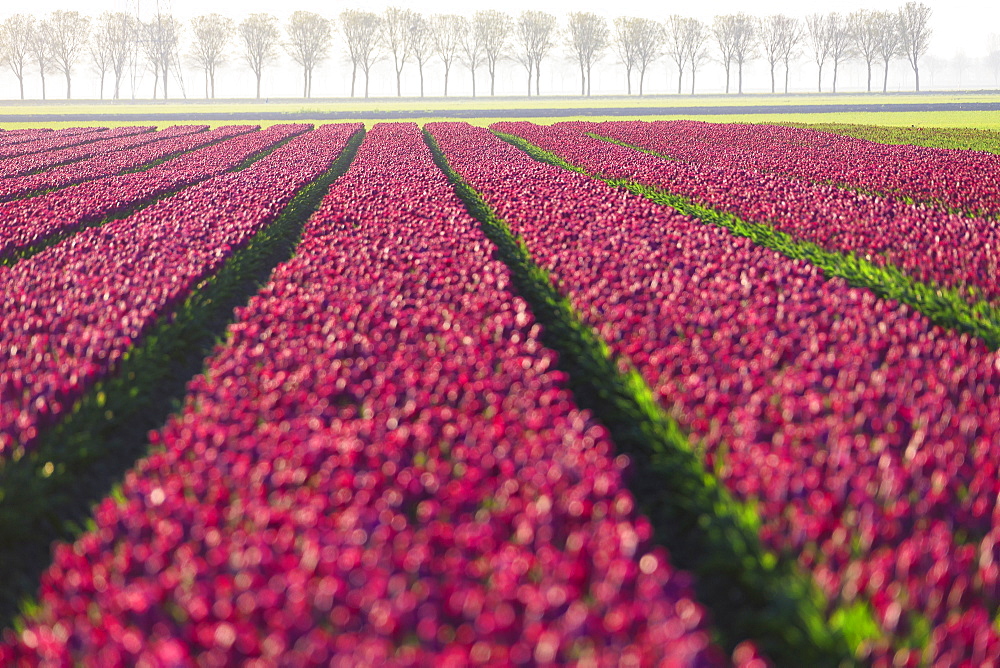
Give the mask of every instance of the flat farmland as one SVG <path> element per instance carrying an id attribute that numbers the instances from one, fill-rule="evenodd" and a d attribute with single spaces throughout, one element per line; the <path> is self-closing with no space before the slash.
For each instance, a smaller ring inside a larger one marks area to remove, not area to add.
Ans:
<path id="1" fill-rule="evenodd" d="M 165 111 L 169 122 L 0 123 L 0 580 L 0 665 L 740 665 L 988 665 L 1000 662 L 1000 233 L 1000 144 L 991 112 L 929 112 L 876 125 L 854 115 L 706 116 L 694 120 L 665 113 L 626 120 L 587 114 L 566 118 L 312 122 L 185 121 L 168 105 L 134 106 Z M 460 109 L 440 100 L 385 105 L 401 111 Z M 323 109 L 279 102 L 281 113 Z"/>

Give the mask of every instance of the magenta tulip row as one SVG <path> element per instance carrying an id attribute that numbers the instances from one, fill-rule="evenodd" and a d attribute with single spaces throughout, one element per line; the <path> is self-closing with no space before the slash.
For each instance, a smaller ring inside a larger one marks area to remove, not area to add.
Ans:
<path id="1" fill-rule="evenodd" d="M 602 123 L 599 130 L 610 129 L 638 140 L 635 144 L 687 162 L 725 167 L 738 165 L 746 169 L 884 194 L 896 194 L 921 202 L 982 215 L 1000 214 L 1000 155 L 986 152 L 901 145 L 889 145 L 843 135 L 798 128 L 768 125 L 722 124 L 693 121 Z"/>
<path id="2" fill-rule="evenodd" d="M 427 125 L 451 164 L 526 242 L 537 263 L 550 272 L 578 310 L 619 355 L 636 366 L 667 410 L 707 453 L 708 462 L 738 499 L 755 502 L 762 519 L 761 539 L 775 551 L 796 555 L 836 606 L 868 601 L 887 640 L 869 647 L 872 657 L 888 661 L 914 628 L 911 611 L 931 624 L 934 661 L 981 661 L 1000 658 L 1000 638 L 991 623 L 1000 599 L 1000 359 L 977 341 L 937 328 L 910 309 L 825 278 L 809 263 L 795 261 L 637 196 L 563 169 L 536 161 L 482 129 L 456 123 Z M 897 660 L 916 661 L 918 654 L 900 649 Z M 565 152 L 575 159 L 577 143 Z"/>
<path id="3" fill-rule="evenodd" d="M 604 430 L 575 406 L 524 302 L 510 293 L 510 276 L 435 164 L 415 124 L 380 124 L 368 134 L 351 169 L 336 183 L 307 227 L 296 257 L 276 270 L 270 283 L 243 309 L 204 374 L 193 381 L 184 409 L 153 439 L 157 450 L 124 481 L 122 503 L 105 502 L 97 511 L 97 529 L 56 551 L 55 564 L 44 578 L 39 612 L 0 657 L 121 663 L 237 665 L 256 659 L 296 666 L 453 665 L 717 665 L 725 659 L 709 640 L 704 610 L 694 601 L 688 577 L 671 569 L 665 552 L 650 548 L 651 526 L 634 512 L 634 501 L 621 482 L 627 459 L 616 456 Z"/>
<path id="4" fill-rule="evenodd" d="M 163 138 L 170 138 L 205 130 L 205 126 L 177 125 L 158 132 L 152 126 L 133 128 L 128 130 L 141 130 L 141 132 L 132 132 L 57 150 L 49 151 L 0 160 L 0 179 L 7 180 L 44 171 L 59 166 L 148 144 Z"/>
<path id="5" fill-rule="evenodd" d="M 82 131 L 92 131 L 105 128 L 66 128 L 58 131 L 54 131 L 50 128 L 23 128 L 25 129 L 7 130 L 0 132 L 0 147 L 5 147 L 23 144 L 40 139 L 47 136 L 57 136 L 52 133 L 56 132 L 66 135 L 78 134 Z"/>
<path id="6" fill-rule="evenodd" d="M 82 226 L 102 220 L 113 214 L 125 211 L 176 190 L 221 174 L 236 167 L 251 156 L 306 130 L 309 126 L 299 125 L 279 125 L 237 136 L 219 143 L 183 154 L 144 171 L 100 178 L 34 197 L 0 203 L 0 260 L 10 259 L 20 252 L 43 244 L 47 239 L 76 231 Z M 234 128 L 216 130 L 223 136 Z"/>
<path id="7" fill-rule="evenodd" d="M 61 149 L 73 148 L 108 139 L 113 139 L 152 132 L 155 128 L 151 126 L 123 126 L 114 128 L 77 128 L 67 133 L 50 133 L 33 141 L 9 146 L 0 147 L 0 171 L 9 163 L 17 164 L 19 160 L 29 155 L 60 151 Z"/>
<path id="8" fill-rule="evenodd" d="M 144 138 L 146 140 L 132 147 L 123 146 L 96 154 L 90 158 L 54 167 L 43 172 L 12 178 L 0 179 L 0 201 L 6 201 L 48 189 L 60 188 L 90 180 L 110 176 L 160 160 L 172 154 L 190 151 L 215 142 L 256 130 L 258 126 L 225 126 L 206 132 L 207 126 L 173 126 L 185 129 L 175 132 L 170 127 L 153 135 L 140 135 L 132 139 Z M 194 127 L 197 131 L 187 129 Z"/>
<path id="9" fill-rule="evenodd" d="M 43 428 L 59 420 L 97 381 L 113 370 L 121 358 L 160 317 L 185 300 L 200 281 L 216 272 L 232 253 L 268 224 L 299 190 L 331 166 L 356 126 L 326 126 L 300 136 L 244 171 L 223 174 L 164 199 L 123 219 L 84 231 L 0 272 L 0 457 L 7 457 L 18 448 L 30 449 Z M 280 134 L 299 133 L 308 128 L 300 125 L 284 129 Z"/>
<path id="10" fill-rule="evenodd" d="M 593 173 L 613 178 L 626 178 L 688 198 L 698 204 L 734 214 L 749 222 L 766 223 L 798 240 L 812 242 L 828 250 L 856 254 L 878 265 L 892 264 L 919 281 L 950 287 L 975 287 L 981 296 L 996 303 L 1000 296 L 1000 231 L 993 222 L 949 213 L 932 208 L 905 204 L 897 199 L 863 194 L 768 173 L 760 173 L 741 168 L 741 161 L 718 156 L 711 165 L 672 161 L 587 136 L 584 132 L 598 132 L 630 143 L 644 141 L 656 132 L 654 124 L 636 121 L 627 123 L 561 123 L 546 127 L 522 122 L 494 124 L 496 130 L 514 133 Z"/>

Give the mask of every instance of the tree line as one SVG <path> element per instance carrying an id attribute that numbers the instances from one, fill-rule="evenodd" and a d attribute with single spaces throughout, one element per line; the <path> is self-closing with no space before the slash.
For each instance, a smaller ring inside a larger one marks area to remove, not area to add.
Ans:
<path id="1" fill-rule="evenodd" d="M 0 23 L 0 58 L 17 78 L 23 100 L 25 79 L 31 72 L 40 76 L 42 99 L 46 97 L 46 74 L 61 74 L 65 79 L 67 99 L 71 98 L 74 69 L 87 62 L 99 76 L 101 98 L 110 79 L 113 99 L 119 99 L 129 78 L 134 92 L 137 78 L 147 71 L 154 76 L 153 97 L 168 98 L 170 77 L 180 72 L 182 55 L 204 73 L 205 98 L 214 98 L 216 71 L 236 58 L 254 74 L 258 99 L 264 70 L 276 63 L 283 50 L 302 70 L 302 97 L 311 97 L 314 72 L 339 42 L 351 67 L 351 97 L 359 93 L 358 73 L 364 77 L 363 94 L 367 98 L 373 65 L 386 60 L 393 67 L 397 95 L 401 96 L 403 71 L 409 64 L 417 69 L 421 98 L 425 93 L 424 66 L 435 60 L 444 67 L 443 94 L 447 97 L 449 79 L 456 64 L 468 72 L 475 97 L 477 74 L 485 68 L 493 96 L 499 64 L 514 61 L 524 69 L 527 94 L 541 94 L 541 65 L 560 47 L 580 69 L 580 94 L 590 96 L 593 65 L 610 56 L 623 66 L 627 93 L 632 95 L 635 76 L 639 96 L 643 94 L 646 74 L 652 64 L 666 58 L 677 70 L 677 93 L 682 93 L 685 74 L 694 95 L 697 73 L 710 61 L 722 64 L 728 94 L 734 69 L 738 94 L 743 92 L 743 65 L 760 58 L 769 66 L 772 93 L 777 92 L 776 73 L 784 67 L 784 90 L 787 94 L 790 64 L 807 55 L 818 65 L 818 90 L 822 93 L 824 67 L 832 68 L 832 91 L 836 93 L 838 68 L 849 59 L 861 59 L 867 64 L 869 93 L 874 65 L 883 68 L 882 91 L 887 91 L 889 62 L 905 58 L 913 70 L 916 90 L 920 89 L 919 64 L 930 42 L 930 7 L 911 0 L 894 12 L 861 10 L 845 15 L 834 12 L 798 18 L 779 14 L 763 17 L 740 13 L 717 16 L 709 23 L 675 14 L 664 21 L 622 15 L 610 21 L 589 11 L 569 13 L 561 25 L 556 16 L 540 10 L 525 11 L 516 17 L 498 10 L 475 11 L 471 16 L 448 14 L 427 15 L 393 6 L 380 13 L 355 9 L 343 10 L 335 20 L 313 12 L 295 11 L 284 24 L 269 13 L 254 13 L 238 23 L 216 12 L 196 17 L 185 24 L 170 14 L 158 14 L 146 21 L 124 12 L 106 12 L 93 19 L 75 11 L 57 10 L 42 18 L 17 13 Z M 181 36 L 189 31 L 185 54 L 181 52 Z"/>

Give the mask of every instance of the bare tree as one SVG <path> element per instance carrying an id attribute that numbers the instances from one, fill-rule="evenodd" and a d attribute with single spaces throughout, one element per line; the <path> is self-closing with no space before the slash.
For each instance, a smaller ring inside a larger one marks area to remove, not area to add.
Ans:
<path id="1" fill-rule="evenodd" d="M 495 10 L 482 10 L 474 12 L 473 19 L 473 30 L 480 34 L 485 61 L 490 77 L 490 94 L 495 96 L 495 82 L 498 62 L 505 57 L 513 26 L 513 20 L 509 14 Z"/>
<path id="2" fill-rule="evenodd" d="M 777 63 L 783 60 L 787 52 L 789 59 L 792 54 L 788 53 L 797 41 L 799 33 L 798 23 L 796 19 L 780 14 L 776 14 L 760 20 L 759 31 L 760 43 L 764 56 L 768 63 L 770 72 L 772 94 L 776 92 L 775 69 Z M 788 63 L 786 59 L 786 92 L 787 94 L 787 73 Z"/>
<path id="3" fill-rule="evenodd" d="M 665 46 L 665 51 L 677 67 L 678 74 L 677 85 L 677 93 L 682 94 L 682 77 L 690 56 L 690 47 L 688 42 L 691 35 L 690 26 L 695 19 L 680 16 L 675 14 L 670 16 L 664 24 Z"/>
<path id="4" fill-rule="evenodd" d="M 822 92 L 822 72 L 824 64 L 830 54 L 831 48 L 830 40 L 831 33 L 828 27 L 828 15 L 812 14 L 806 18 L 807 29 L 816 62 L 818 66 L 818 91 Z"/>
<path id="5" fill-rule="evenodd" d="M 738 28 L 735 15 L 727 15 L 723 16 L 716 16 L 713 20 L 712 32 L 719 50 L 720 60 L 724 68 L 726 79 L 725 93 L 730 93 L 730 78 L 731 67 L 735 57 L 738 37 Z"/>
<path id="6" fill-rule="evenodd" d="M 331 21 L 316 13 L 298 10 L 292 13 L 286 28 L 288 39 L 284 46 L 292 59 L 303 68 L 303 97 L 311 98 L 314 67 L 328 56 L 332 41 L 332 30 Z"/>
<path id="7" fill-rule="evenodd" d="M 872 64 L 878 55 L 879 39 L 878 29 L 876 21 L 876 12 L 866 9 L 861 9 L 850 14 L 847 19 L 849 32 L 854 46 L 854 50 L 861 59 L 865 61 L 867 70 L 867 92 L 871 92 L 872 74 Z"/>
<path id="8" fill-rule="evenodd" d="M 992 33 L 988 36 L 986 64 L 994 76 L 995 85 L 1000 85 L 1000 34 Z"/>
<path id="9" fill-rule="evenodd" d="M 590 95 L 591 89 L 591 73 L 592 67 L 601 56 L 609 41 L 609 31 L 605 20 L 596 14 L 587 12 L 575 12 L 569 14 L 568 29 L 568 37 L 569 47 L 580 68 L 581 76 L 581 95 Z"/>
<path id="10" fill-rule="evenodd" d="M 536 10 L 522 12 L 516 23 L 516 39 L 519 50 L 516 59 L 526 68 L 528 76 L 528 95 L 530 96 L 533 71 L 535 76 L 535 86 L 536 96 L 540 91 L 540 64 L 553 45 L 553 35 L 556 25 L 556 17 L 548 13 Z"/>
<path id="11" fill-rule="evenodd" d="M 462 60 L 465 65 L 470 71 L 472 78 L 472 96 L 476 97 L 476 70 L 484 63 L 485 53 L 483 40 L 485 36 L 466 19 L 462 17 L 461 37 L 460 44 Z"/>
<path id="12" fill-rule="evenodd" d="M 46 25 L 47 21 L 44 20 L 34 25 L 34 29 L 30 35 L 30 54 L 38 69 L 41 81 L 42 99 L 46 99 L 46 72 L 54 63 L 51 43 L 48 29 Z"/>
<path id="13" fill-rule="evenodd" d="M 66 80 L 66 98 L 71 99 L 71 81 L 72 69 L 79 59 L 81 53 L 86 46 L 89 35 L 89 20 L 77 11 L 55 10 L 44 23 L 51 50 L 52 58 L 55 65 L 64 75 Z"/>
<path id="14" fill-rule="evenodd" d="M 235 27 L 234 22 L 228 18 L 216 13 L 196 17 L 190 21 L 195 37 L 192 47 L 192 56 L 196 64 L 203 69 L 205 80 L 205 98 L 215 98 L 215 78 L 216 70 L 225 62 L 227 46 Z"/>
<path id="15" fill-rule="evenodd" d="M 963 83 L 963 76 L 970 64 L 970 59 L 967 55 L 964 50 L 960 49 L 955 55 L 952 61 L 953 66 L 958 79 L 958 85 L 961 90 Z"/>
<path id="16" fill-rule="evenodd" d="M 24 78 L 27 65 L 31 57 L 32 36 L 36 28 L 33 17 L 22 14 L 16 14 L 6 19 L 0 26 L 0 60 L 9 66 L 19 83 L 20 99 L 24 100 Z"/>
<path id="17" fill-rule="evenodd" d="M 463 32 L 463 17 L 456 15 L 433 15 L 430 20 L 430 32 L 433 52 L 442 62 L 444 66 L 444 96 L 447 96 L 450 71 L 452 66 L 458 58 L 461 50 L 461 40 Z"/>
<path id="18" fill-rule="evenodd" d="M 112 16 L 110 12 L 105 12 L 99 17 L 99 22 L 89 46 L 89 51 L 94 69 L 99 77 L 99 96 L 103 101 L 106 76 L 112 65 L 113 36 L 108 29 L 111 23 Z"/>
<path id="19" fill-rule="evenodd" d="M 636 65 L 639 71 L 640 78 L 639 85 L 639 95 L 642 96 L 644 92 L 644 80 L 647 69 L 656 60 L 663 55 L 663 48 L 665 36 L 662 25 L 657 21 L 646 18 L 640 18 L 635 21 L 634 32 L 636 44 Z"/>
<path id="20" fill-rule="evenodd" d="M 264 68 L 277 58 L 277 48 L 280 38 L 277 19 L 268 13 L 254 13 L 239 24 L 239 33 L 243 41 L 244 51 L 244 58 L 256 77 L 256 98 L 261 99 L 261 79 Z"/>
<path id="21" fill-rule="evenodd" d="M 877 52 L 883 61 L 883 93 L 887 92 L 889 65 L 892 60 L 902 55 L 902 47 L 898 25 L 898 14 L 890 12 L 876 12 L 873 18 L 873 22 L 877 37 Z"/>
<path id="22" fill-rule="evenodd" d="M 151 20 L 143 24 L 143 42 L 145 54 L 154 72 L 154 90 L 153 97 L 156 98 L 156 89 L 158 84 L 162 79 L 163 95 L 164 100 L 168 98 L 168 87 L 170 71 L 178 65 L 178 49 L 182 27 L 180 22 L 170 14 L 158 12 Z"/>
<path id="23" fill-rule="evenodd" d="M 627 84 L 626 88 L 628 96 L 632 94 L 631 75 L 638 63 L 636 32 L 636 24 L 640 19 L 633 17 L 616 17 L 613 22 L 614 27 L 612 39 L 612 45 L 620 61 L 625 67 Z"/>
<path id="24" fill-rule="evenodd" d="M 137 52 L 138 21 L 132 16 L 124 12 L 115 12 L 110 15 L 106 27 L 106 35 L 110 43 L 111 63 L 111 68 L 114 74 L 114 86 L 113 99 L 120 99 L 121 80 L 127 65 L 135 60 Z"/>
<path id="25" fill-rule="evenodd" d="M 833 65 L 833 73 L 832 92 L 837 93 L 837 80 L 839 65 L 855 55 L 853 38 L 848 24 L 839 13 L 834 12 L 828 15 L 827 28 L 830 32 L 829 42 L 830 46 L 830 55 Z"/>
<path id="26" fill-rule="evenodd" d="M 903 53 L 909 62 L 915 74 L 915 90 L 920 91 L 919 66 L 919 61 L 926 53 L 929 45 L 931 30 L 929 23 L 931 8 L 924 4 L 911 1 L 898 10 L 898 26 Z"/>
<path id="27" fill-rule="evenodd" d="M 396 80 L 397 96 L 401 96 L 401 72 L 407 60 L 412 54 L 412 39 L 413 35 L 412 24 L 416 15 L 413 11 L 390 6 L 384 11 L 381 27 L 381 35 L 382 43 L 392 55 Z"/>
<path id="28" fill-rule="evenodd" d="M 743 67 L 745 63 L 756 57 L 756 49 L 758 44 L 757 23 L 753 17 L 741 12 L 736 14 L 733 20 L 735 30 L 733 56 L 738 68 L 738 93 L 742 94 Z"/>
<path id="29" fill-rule="evenodd" d="M 430 22 L 421 14 L 417 12 L 411 25 L 411 49 L 418 68 L 420 88 L 420 97 L 424 97 L 424 67 L 434 53 Z"/>
<path id="30" fill-rule="evenodd" d="M 788 95 L 789 85 L 790 60 L 799 55 L 799 48 L 805 37 L 805 33 L 799 19 L 792 18 L 787 25 L 787 30 L 785 33 L 781 48 L 781 58 L 784 68 L 784 93 Z"/>
<path id="31" fill-rule="evenodd" d="M 695 90 L 696 74 L 700 67 L 711 60 L 708 44 L 710 32 L 707 26 L 700 21 L 696 20 L 690 25 L 689 49 L 688 60 L 691 71 L 691 94 L 695 95 Z"/>
<path id="32" fill-rule="evenodd" d="M 381 19 L 377 14 L 360 10 L 346 10 L 340 14 L 340 24 L 345 36 L 349 57 L 352 63 L 351 97 L 355 97 L 355 89 L 357 69 L 360 66 L 365 76 L 365 99 L 369 96 L 370 71 L 373 66 L 380 58 L 380 54 L 378 50 L 381 27 Z"/>

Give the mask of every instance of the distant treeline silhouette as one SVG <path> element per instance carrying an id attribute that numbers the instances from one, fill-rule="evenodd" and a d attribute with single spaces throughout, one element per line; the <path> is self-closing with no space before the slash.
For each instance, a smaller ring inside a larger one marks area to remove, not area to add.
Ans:
<path id="1" fill-rule="evenodd" d="M 470 16 L 446 14 L 427 15 L 393 6 L 380 13 L 349 8 L 334 18 L 296 10 L 284 24 L 269 13 L 255 13 L 239 22 L 216 13 L 198 16 L 185 24 L 169 13 L 159 13 L 146 21 L 125 12 L 107 12 L 92 18 L 75 11 L 56 10 L 43 18 L 15 14 L 0 24 L 0 58 L 18 80 L 22 100 L 27 76 L 40 76 L 42 100 L 46 98 L 46 75 L 61 74 L 65 80 L 67 100 L 72 97 L 73 70 L 87 62 L 99 76 L 101 99 L 109 86 L 112 99 L 119 99 L 126 84 L 134 97 L 137 81 L 146 73 L 153 74 L 153 98 L 168 98 L 171 76 L 179 80 L 182 56 L 204 72 L 205 98 L 214 98 L 216 71 L 234 60 L 252 71 L 260 99 L 262 73 L 285 52 L 302 70 L 302 97 L 311 97 L 314 69 L 340 47 L 351 66 L 351 96 L 368 95 L 372 67 L 383 59 L 393 66 L 397 95 L 402 95 L 403 71 L 419 75 L 420 96 L 424 96 L 428 83 L 447 97 L 449 79 L 456 64 L 471 78 L 473 97 L 477 92 L 477 75 L 486 69 L 490 94 L 495 96 L 498 65 L 511 61 L 525 68 L 525 93 L 540 95 L 542 63 L 560 50 L 580 67 L 580 95 L 591 95 L 591 69 L 602 59 L 612 58 L 622 66 L 627 93 L 643 95 L 646 72 L 657 60 L 668 59 L 678 72 L 677 91 L 696 92 L 696 74 L 713 61 L 724 68 L 727 94 L 735 73 L 735 91 L 742 94 L 744 64 L 761 58 L 769 67 L 771 92 L 777 92 L 776 74 L 783 74 L 783 90 L 787 94 L 790 67 L 806 56 L 818 65 L 817 89 L 822 92 L 826 70 L 831 91 L 836 93 L 838 69 L 846 60 L 859 59 L 867 65 L 867 89 L 871 92 L 873 68 L 882 67 L 882 91 L 887 90 L 889 62 L 905 58 L 913 70 L 915 90 L 920 90 L 919 60 L 926 54 L 931 33 L 929 6 L 909 1 L 895 12 L 862 10 L 843 15 L 835 12 L 798 18 L 779 14 L 761 17 L 740 13 L 716 16 L 711 23 L 675 14 L 664 21 L 622 16 L 610 22 L 595 13 L 573 12 L 560 19 L 543 11 L 525 11 L 516 17 L 498 10 L 477 11 Z M 425 82 L 425 66 L 434 60 L 443 66 L 443 81 Z"/>

